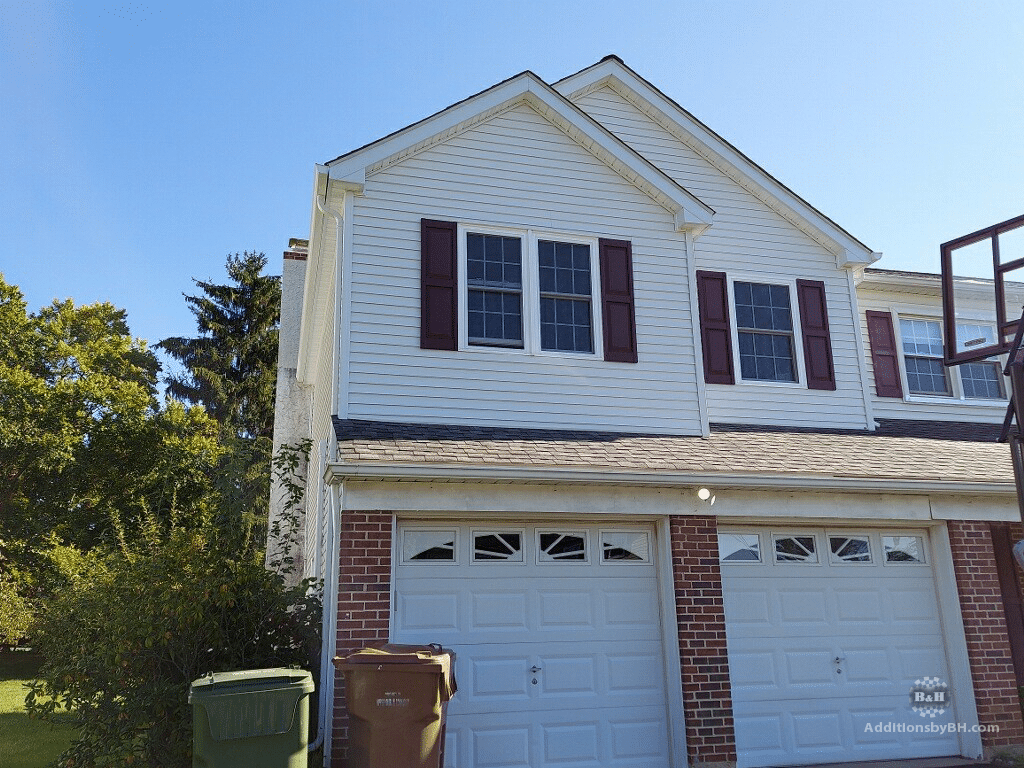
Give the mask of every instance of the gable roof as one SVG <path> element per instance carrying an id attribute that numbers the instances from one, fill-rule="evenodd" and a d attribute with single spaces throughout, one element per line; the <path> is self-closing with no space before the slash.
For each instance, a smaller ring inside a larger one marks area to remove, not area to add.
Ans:
<path id="1" fill-rule="evenodd" d="M 881 256 L 804 200 L 673 100 L 626 65 L 618 56 L 610 55 L 593 65 L 554 83 L 553 87 L 573 102 L 601 87 L 609 87 L 791 223 L 835 255 L 839 266 L 865 265 L 877 261 Z"/>
<path id="2" fill-rule="evenodd" d="M 343 476 L 389 478 L 507 479 L 672 485 L 713 484 L 717 487 L 769 488 L 1013 494 L 1015 490 L 1008 446 L 995 442 L 1001 425 L 882 420 L 878 431 L 714 425 L 709 437 L 632 434 L 622 433 L 335 420 L 338 453 L 333 471 Z"/>
<path id="3" fill-rule="evenodd" d="M 448 139 L 524 102 L 625 180 L 642 191 L 673 215 L 676 229 L 698 234 L 711 225 L 715 211 L 687 190 L 531 72 L 525 71 L 409 126 L 328 162 L 329 178 L 357 185 L 376 172 Z"/>

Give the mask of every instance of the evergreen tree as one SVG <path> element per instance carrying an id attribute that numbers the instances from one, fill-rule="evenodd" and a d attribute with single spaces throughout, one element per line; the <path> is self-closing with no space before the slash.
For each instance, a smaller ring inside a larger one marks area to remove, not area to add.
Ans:
<path id="1" fill-rule="evenodd" d="M 260 274 L 268 262 L 264 253 L 248 252 L 228 256 L 226 266 L 230 283 L 223 285 L 193 279 L 203 295 L 184 297 L 197 322 L 198 337 L 171 337 L 156 344 L 182 366 L 183 372 L 164 377 L 168 394 L 189 403 L 200 404 L 221 426 L 223 444 L 226 450 L 217 477 L 222 503 L 220 526 L 239 532 L 240 545 L 264 546 L 268 514 L 280 306 L 280 277 Z"/>
<path id="2" fill-rule="evenodd" d="M 227 434 L 245 439 L 272 438 L 280 308 L 280 277 L 260 274 L 268 262 L 264 253 L 246 252 L 227 256 L 227 273 L 232 283 L 224 285 L 193 279 L 205 295 L 184 297 L 196 318 L 199 335 L 193 338 L 175 337 L 165 339 L 157 345 L 183 366 L 184 372 L 165 376 L 168 394 L 186 402 L 203 405 L 211 416 L 225 428 Z"/>

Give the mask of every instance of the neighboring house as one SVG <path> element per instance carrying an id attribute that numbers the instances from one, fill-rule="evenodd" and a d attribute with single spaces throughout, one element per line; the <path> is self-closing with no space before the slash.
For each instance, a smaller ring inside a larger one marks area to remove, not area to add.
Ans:
<path id="1" fill-rule="evenodd" d="M 1024 741 L 1010 633 L 1024 633 L 1008 542 L 1021 536 L 1008 448 L 995 442 L 1007 403 L 997 365 L 942 369 L 938 277 L 872 269 L 878 255 L 783 185 L 613 56 L 551 86 L 528 71 L 316 169 L 310 238 L 286 253 L 276 442 L 312 438 L 301 557 L 307 574 L 325 578 L 329 657 L 382 641 L 443 644 L 458 651 L 459 691 L 448 709 L 447 766 L 768 766 L 936 756 L 980 757 L 985 750 Z M 347 738 L 343 679 L 330 677 L 326 688 L 331 764 L 341 765 Z M 948 685 L 952 701 L 922 713 L 910 709 L 911 688 L 937 680 Z M 978 334 L 991 315 L 979 304 Z"/>

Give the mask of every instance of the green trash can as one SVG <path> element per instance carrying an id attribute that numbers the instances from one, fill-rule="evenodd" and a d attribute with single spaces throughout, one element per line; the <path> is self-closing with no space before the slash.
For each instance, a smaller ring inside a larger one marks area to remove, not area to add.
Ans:
<path id="1" fill-rule="evenodd" d="M 306 768 L 309 721 L 309 695 L 315 690 L 311 673 L 296 669 L 272 668 L 232 672 L 212 673 L 192 682 L 188 701 L 193 707 L 193 768 Z"/>

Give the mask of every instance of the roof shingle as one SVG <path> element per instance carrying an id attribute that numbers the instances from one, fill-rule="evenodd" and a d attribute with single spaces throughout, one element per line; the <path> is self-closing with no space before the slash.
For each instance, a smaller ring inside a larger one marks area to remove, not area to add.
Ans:
<path id="1" fill-rule="evenodd" d="M 390 463 L 433 465 L 465 464 L 539 468 L 612 469 L 704 475 L 726 473 L 973 483 L 1010 483 L 1013 477 L 1008 446 L 996 443 L 1000 425 L 966 423 L 882 420 L 877 431 L 785 428 L 743 425 L 713 425 L 710 437 L 676 436 L 562 430 L 335 420 L 340 463 Z"/>

